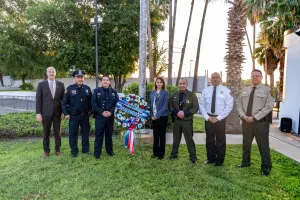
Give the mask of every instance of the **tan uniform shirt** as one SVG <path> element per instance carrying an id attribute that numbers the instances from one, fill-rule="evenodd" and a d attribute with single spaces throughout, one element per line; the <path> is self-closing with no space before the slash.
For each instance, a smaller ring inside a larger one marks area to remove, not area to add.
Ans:
<path id="1" fill-rule="evenodd" d="M 262 84 L 259 84 L 255 90 L 253 102 L 252 115 L 256 120 L 259 120 L 263 118 L 270 113 L 273 109 L 274 102 L 274 98 L 271 96 L 270 89 L 269 87 Z M 239 113 L 240 117 L 242 117 L 246 116 L 246 113 L 250 96 L 253 86 L 249 86 L 244 88 L 243 89 L 236 101 L 237 109 Z"/>

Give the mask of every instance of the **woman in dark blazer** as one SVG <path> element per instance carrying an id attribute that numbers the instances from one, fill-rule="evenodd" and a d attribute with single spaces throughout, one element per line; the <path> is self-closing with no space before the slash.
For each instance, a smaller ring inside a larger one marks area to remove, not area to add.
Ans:
<path id="1" fill-rule="evenodd" d="M 166 130 L 169 112 L 168 111 L 168 104 L 169 94 L 167 90 L 166 89 L 165 83 L 163 78 L 159 77 L 158 77 L 155 82 L 154 90 L 151 91 L 150 98 L 150 113 L 152 120 L 153 134 L 154 138 L 153 149 L 153 153 L 152 158 L 154 158 L 163 159 L 163 158 L 165 154 L 166 134 Z"/>

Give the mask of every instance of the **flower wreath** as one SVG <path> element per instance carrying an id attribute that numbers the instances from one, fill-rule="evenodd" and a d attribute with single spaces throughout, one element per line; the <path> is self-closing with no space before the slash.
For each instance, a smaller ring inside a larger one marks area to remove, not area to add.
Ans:
<path id="1" fill-rule="evenodd" d="M 135 129 L 138 129 L 142 128 L 145 123 L 150 112 L 149 111 L 147 105 L 148 105 L 146 101 L 142 98 L 137 95 L 133 94 L 130 94 L 126 96 L 121 98 L 120 98 L 116 106 L 115 115 L 115 120 L 118 125 L 123 127 L 124 128 L 128 129 L 131 127 Z"/>

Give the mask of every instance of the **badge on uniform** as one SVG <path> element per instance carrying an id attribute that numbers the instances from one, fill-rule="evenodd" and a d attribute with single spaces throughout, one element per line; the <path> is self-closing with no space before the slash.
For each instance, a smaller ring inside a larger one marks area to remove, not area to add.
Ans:
<path id="1" fill-rule="evenodd" d="M 71 90 L 72 94 L 76 94 L 76 90 L 72 90 L 72 92 Z"/>
<path id="2" fill-rule="evenodd" d="M 186 100 L 186 104 L 189 104 L 191 102 L 188 100 Z"/>
<path id="3" fill-rule="evenodd" d="M 225 92 L 222 91 L 219 93 L 223 94 Z"/>
<path id="4" fill-rule="evenodd" d="M 112 96 L 115 97 L 115 93 L 112 93 Z"/>
<path id="5" fill-rule="evenodd" d="M 89 95 L 89 91 L 87 90 L 86 89 L 86 94 Z"/>
<path id="6" fill-rule="evenodd" d="M 97 93 L 98 96 L 102 95 L 100 94 L 102 93 Z"/>

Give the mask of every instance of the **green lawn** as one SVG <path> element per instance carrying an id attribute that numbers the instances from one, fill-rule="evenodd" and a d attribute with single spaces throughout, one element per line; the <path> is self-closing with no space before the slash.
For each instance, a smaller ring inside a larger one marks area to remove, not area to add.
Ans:
<path id="1" fill-rule="evenodd" d="M 202 144 L 197 146 L 197 151 L 199 162 L 196 166 L 189 163 L 187 150 L 185 145 L 181 145 L 179 159 L 171 161 L 167 159 L 161 160 L 151 158 L 151 146 L 141 146 L 136 149 L 136 153 L 133 157 L 125 150 L 120 141 L 115 139 L 115 150 L 116 156 L 110 157 L 104 153 L 100 160 L 96 160 L 91 156 L 79 154 L 77 158 L 69 158 L 68 141 L 65 137 L 62 142 L 64 157 L 55 157 L 52 152 L 50 157 L 46 159 L 41 159 L 42 149 L 42 139 L 0 141 L 0 199 L 173 199 L 281 199 L 300 199 L 300 165 L 280 154 L 272 151 L 273 169 L 269 177 L 263 177 L 259 174 L 260 160 L 257 147 L 253 148 L 252 160 L 253 164 L 250 168 L 240 169 L 235 167 L 241 160 L 241 145 L 228 145 L 224 168 L 201 164 L 205 159 L 205 148 Z M 171 145 L 167 145 L 166 155 L 170 154 Z M 52 150 L 54 143 L 53 138 L 51 144 Z"/>

